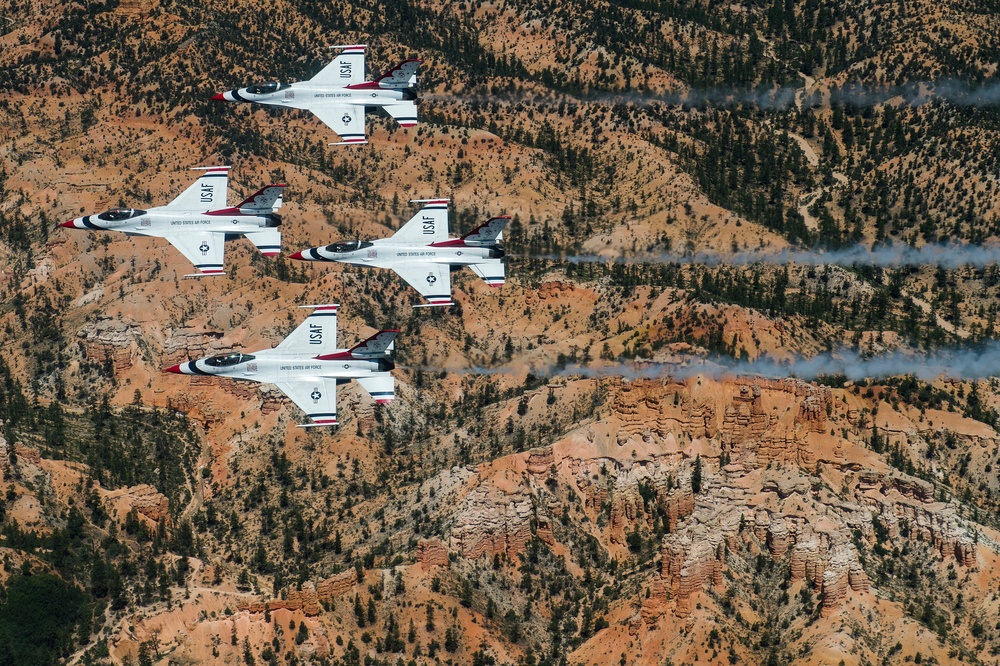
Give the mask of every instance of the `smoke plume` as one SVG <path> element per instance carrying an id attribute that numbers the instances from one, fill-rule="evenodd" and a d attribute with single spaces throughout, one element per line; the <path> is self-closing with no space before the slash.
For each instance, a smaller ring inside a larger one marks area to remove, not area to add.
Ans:
<path id="1" fill-rule="evenodd" d="M 542 94 L 509 90 L 489 95 L 455 95 L 431 93 L 422 95 L 422 99 L 460 101 L 483 104 L 492 103 L 549 105 L 598 103 L 603 104 L 623 104 L 642 107 L 658 105 L 681 106 L 696 108 L 738 106 L 754 106 L 763 110 L 782 110 L 798 104 L 805 107 L 823 104 L 848 105 L 863 108 L 877 106 L 895 99 L 908 106 L 919 106 L 934 100 L 945 101 L 958 106 L 980 108 L 1000 104 L 1000 81 L 977 85 L 953 79 L 936 81 L 919 81 L 889 86 L 849 85 L 828 91 L 806 92 L 802 86 L 787 86 L 746 90 L 731 88 L 686 89 L 672 92 L 652 93 L 640 91 L 604 92 L 584 93 L 578 96 L 557 92 Z"/>
<path id="2" fill-rule="evenodd" d="M 924 353 L 908 351 L 896 351 L 868 358 L 850 349 L 808 357 L 795 357 L 785 362 L 763 357 L 752 361 L 739 361 L 726 357 L 692 357 L 682 361 L 665 363 L 648 361 L 624 362 L 595 361 L 587 364 L 551 364 L 530 366 L 529 372 L 540 377 L 622 377 L 628 379 L 685 379 L 695 376 L 706 376 L 716 379 L 735 376 L 758 376 L 768 378 L 796 377 L 805 380 L 814 380 L 823 376 L 842 376 L 852 381 L 910 375 L 927 382 L 941 378 L 959 380 L 976 380 L 1000 376 L 1000 341 L 991 341 L 975 348 L 947 348 Z M 463 374 L 520 374 L 525 370 L 508 367 L 492 368 L 473 367 L 448 371 Z M 413 368 L 431 372 L 440 372 L 442 368 Z"/>
<path id="3" fill-rule="evenodd" d="M 749 251 L 726 255 L 711 253 L 697 253 L 686 255 L 668 253 L 610 257 L 601 255 L 528 255 L 535 259 L 576 263 L 658 264 L 666 263 L 720 265 L 724 264 L 744 266 L 756 263 L 778 265 L 792 264 L 807 265 L 836 265 L 840 266 L 867 265 L 891 267 L 933 265 L 951 269 L 969 265 L 982 267 L 1000 262 L 1000 248 L 989 246 L 963 245 L 927 245 L 918 248 L 903 244 L 879 246 L 870 249 L 860 245 L 830 250 L 807 250 L 789 249 L 778 251 Z"/>

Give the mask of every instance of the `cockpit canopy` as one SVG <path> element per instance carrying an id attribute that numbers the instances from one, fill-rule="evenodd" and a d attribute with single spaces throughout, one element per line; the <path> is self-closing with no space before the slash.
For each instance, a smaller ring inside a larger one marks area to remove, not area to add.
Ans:
<path id="1" fill-rule="evenodd" d="M 291 84 L 284 83 L 272 82 L 271 83 L 257 84 L 250 85 L 246 87 L 246 91 L 251 94 L 259 95 L 272 93 L 289 88 Z"/>
<path id="2" fill-rule="evenodd" d="M 340 253 L 352 252 L 361 249 L 374 246 L 374 243 L 368 241 L 352 240 L 339 242 L 329 245 L 324 248 L 327 252 Z"/>
<path id="3" fill-rule="evenodd" d="M 234 352 L 226 355 L 212 357 L 205 360 L 205 364 L 214 367 L 223 367 L 236 365 L 240 363 L 253 360 L 255 357 L 252 355 L 243 354 L 238 352 Z"/>
<path id="4" fill-rule="evenodd" d="M 146 214 L 146 210 L 134 209 L 129 208 L 127 209 L 113 209 L 97 215 L 98 219 L 111 222 L 116 221 L 122 221 Z"/>

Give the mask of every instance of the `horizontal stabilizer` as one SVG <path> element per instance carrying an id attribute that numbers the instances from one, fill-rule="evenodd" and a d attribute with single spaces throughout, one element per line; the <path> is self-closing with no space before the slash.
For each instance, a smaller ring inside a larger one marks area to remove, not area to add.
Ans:
<path id="1" fill-rule="evenodd" d="M 280 255 L 281 249 L 281 234 L 280 230 L 272 228 L 267 228 L 257 232 L 244 234 L 257 248 L 264 256 L 271 257 L 276 257 Z"/>
<path id="2" fill-rule="evenodd" d="M 491 259 L 481 262 L 469 265 L 469 268 L 488 284 L 490 287 L 502 287 L 505 283 L 505 269 L 504 265 L 500 259 Z"/>
<path id="3" fill-rule="evenodd" d="M 400 126 L 406 128 L 416 126 L 418 121 L 416 101 L 403 101 L 398 103 L 384 105 L 382 108 L 394 118 L 398 122 Z"/>
<path id="4" fill-rule="evenodd" d="M 392 401 L 395 397 L 394 392 L 395 382 L 393 376 L 388 373 L 379 373 L 372 376 L 364 377 L 357 379 L 362 388 L 369 393 L 374 400 L 381 404 L 386 404 Z"/>

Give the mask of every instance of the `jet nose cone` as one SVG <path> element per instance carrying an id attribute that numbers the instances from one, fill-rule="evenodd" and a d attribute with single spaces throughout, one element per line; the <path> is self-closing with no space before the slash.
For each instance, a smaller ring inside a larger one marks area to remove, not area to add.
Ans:
<path id="1" fill-rule="evenodd" d="M 224 94 L 225 93 L 220 93 L 215 95 L 211 98 L 211 99 L 215 101 L 226 101 Z"/>
<path id="2" fill-rule="evenodd" d="M 72 219 L 67 221 L 60 224 L 61 227 L 71 228 L 75 228 L 76 226 L 76 220 Z"/>
<path id="3" fill-rule="evenodd" d="M 170 367 L 162 369 L 164 373 L 170 373 L 183 374 L 180 368 L 180 365 L 175 365 Z"/>
<path id="4" fill-rule="evenodd" d="M 307 259 L 303 256 L 302 251 L 300 251 L 290 255 L 289 256 L 290 259 L 304 260 Z"/>

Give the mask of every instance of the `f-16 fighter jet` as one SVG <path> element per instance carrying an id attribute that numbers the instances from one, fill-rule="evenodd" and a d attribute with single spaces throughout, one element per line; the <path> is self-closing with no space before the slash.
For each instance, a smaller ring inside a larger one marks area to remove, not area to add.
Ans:
<path id="1" fill-rule="evenodd" d="M 274 106 L 309 110 L 340 136 L 341 141 L 330 145 L 362 144 L 367 143 L 364 118 L 366 107 L 381 107 L 403 127 L 412 127 L 417 124 L 416 89 L 417 82 L 416 73 L 421 60 L 411 59 L 403 61 L 373 81 L 365 81 L 365 45 L 333 46 L 343 50 L 342 54 L 308 81 L 293 83 L 270 83 L 254 85 L 217 94 L 212 99 L 222 101 L 251 102 Z"/>
<path id="2" fill-rule="evenodd" d="M 337 349 L 337 304 L 302 306 L 314 310 L 278 347 L 246 354 L 238 352 L 187 362 L 163 369 L 167 372 L 191 375 L 228 377 L 233 379 L 272 383 L 293 401 L 313 422 L 299 427 L 337 425 L 336 385 L 355 379 L 378 403 L 385 404 L 394 400 L 394 379 L 390 372 L 395 367 L 391 354 L 398 330 L 383 330 L 350 349 Z"/>
<path id="3" fill-rule="evenodd" d="M 505 282 L 505 270 L 501 259 L 505 254 L 500 244 L 502 231 L 509 221 L 509 216 L 494 217 L 460 238 L 448 238 L 447 199 L 414 201 L 425 203 L 424 207 L 390 238 L 368 241 L 354 240 L 303 250 L 294 254 L 289 258 L 314 261 L 334 261 L 360 266 L 371 266 L 392 269 L 430 302 L 413 307 L 452 306 L 450 275 L 452 266 L 467 266 L 491 287 L 501 287 Z"/>
<path id="4" fill-rule="evenodd" d="M 244 235 L 267 257 L 277 257 L 281 248 L 280 217 L 275 211 L 281 207 L 284 184 L 265 186 L 234 207 L 227 207 L 227 181 L 230 167 L 200 167 L 205 173 L 168 205 L 145 210 L 133 208 L 114 209 L 95 215 L 89 215 L 62 223 L 63 228 L 120 231 L 132 236 L 149 236 L 167 238 L 200 272 L 185 277 L 199 277 L 223 274 L 225 240 Z"/>

